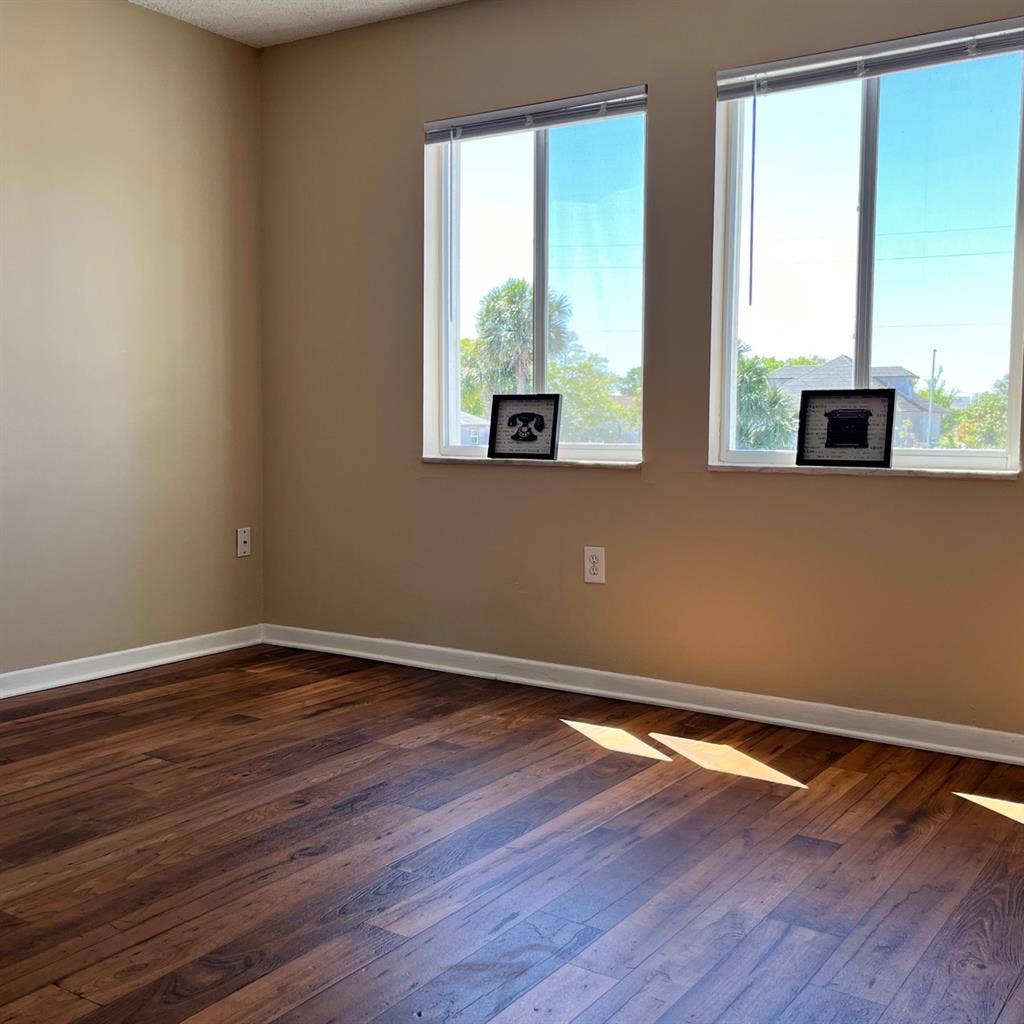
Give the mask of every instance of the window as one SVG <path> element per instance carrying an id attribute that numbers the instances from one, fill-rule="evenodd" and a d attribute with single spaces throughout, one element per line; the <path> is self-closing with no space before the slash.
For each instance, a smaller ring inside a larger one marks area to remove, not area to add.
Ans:
<path id="1" fill-rule="evenodd" d="M 1020 193 L 1024 20 L 724 73 L 719 76 L 719 218 L 711 459 L 722 464 L 793 465 L 800 394 L 805 389 L 865 387 L 894 388 L 897 394 L 893 467 L 965 470 L 1014 470 L 1019 464 L 1022 347 Z"/>
<path id="2" fill-rule="evenodd" d="M 425 294 L 424 455 L 485 457 L 489 436 L 491 399 L 494 394 L 558 392 L 562 395 L 559 459 L 633 463 L 641 459 L 643 323 L 645 124 L 646 89 L 637 88 L 427 125 L 425 163 Z"/>

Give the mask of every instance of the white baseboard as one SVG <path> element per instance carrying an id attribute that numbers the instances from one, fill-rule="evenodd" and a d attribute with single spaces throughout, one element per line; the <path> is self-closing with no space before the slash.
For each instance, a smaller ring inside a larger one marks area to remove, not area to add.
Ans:
<path id="1" fill-rule="evenodd" d="M 1015 764 L 1024 764 L 1024 735 L 769 695 L 763 695 L 472 651 L 401 641 L 269 624 L 258 624 L 54 664 L 0 673 L 0 698 L 61 686 L 265 642 L 281 646 L 343 654 L 392 663 L 689 710 Z"/>
<path id="2" fill-rule="evenodd" d="M 409 642 L 269 624 L 263 624 L 263 641 L 276 645 L 343 654 L 437 670 L 684 709 L 910 747 L 1024 765 L 1024 735 L 981 728 L 768 695 L 762 695 L 585 668 Z"/>
<path id="3" fill-rule="evenodd" d="M 263 625 L 257 624 L 238 628 L 175 640 L 58 663 L 0 673 L 0 698 L 37 691 L 183 660 L 195 657 L 248 646 L 261 642 L 263 633 Z"/>

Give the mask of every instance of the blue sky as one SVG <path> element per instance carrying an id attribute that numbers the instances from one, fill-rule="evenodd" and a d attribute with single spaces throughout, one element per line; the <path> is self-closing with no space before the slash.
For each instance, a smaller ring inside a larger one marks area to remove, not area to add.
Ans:
<path id="1" fill-rule="evenodd" d="M 621 374 L 642 363 L 644 145 L 644 115 L 634 115 L 561 127 L 549 130 L 549 289 L 569 297 L 574 313 L 573 326 L 584 346 L 605 356 L 613 370 Z"/>
<path id="2" fill-rule="evenodd" d="M 1021 57 L 1020 53 L 890 75 L 881 84 L 879 135 L 873 364 L 900 364 L 927 379 L 934 347 L 948 384 L 966 395 L 985 390 L 1008 371 L 1013 246 L 1020 126 Z M 739 335 L 756 353 L 776 356 L 853 354 L 861 84 L 852 82 L 766 96 L 758 101 L 755 189 L 753 304 L 749 303 L 749 219 L 744 223 L 740 264 Z M 750 201 L 749 166 L 745 182 L 745 209 Z"/>
<path id="3" fill-rule="evenodd" d="M 889 76 L 881 84 L 873 357 L 876 364 L 904 363 L 919 373 L 928 374 L 931 350 L 936 348 L 948 382 L 969 393 L 984 390 L 1008 371 L 1015 213 L 1018 175 L 1022 57 L 1020 53 Z"/>
<path id="4" fill-rule="evenodd" d="M 641 364 L 644 152 L 643 115 L 632 115 L 553 128 L 549 132 L 549 288 L 569 297 L 573 310 L 572 326 L 584 346 L 605 356 L 619 374 Z M 488 289 L 514 276 L 532 279 L 533 235 L 533 137 L 529 132 L 504 135 L 461 144 L 460 335 L 472 337 L 479 301 Z"/>
<path id="5" fill-rule="evenodd" d="M 967 395 L 985 390 L 1008 371 L 1013 238 L 1018 166 L 1022 56 L 1018 53 L 902 73 L 882 79 L 880 111 L 873 364 L 901 364 L 926 380 L 934 347 L 948 385 Z M 740 237 L 738 332 L 756 354 L 780 356 L 853 354 L 857 256 L 861 82 L 851 82 L 770 95 L 758 100 L 753 276 L 750 271 L 750 221 L 745 215 Z M 605 356 L 619 374 L 641 363 L 644 117 L 634 115 L 552 129 L 549 133 L 549 287 L 570 296 L 574 326 L 582 345 Z M 473 335 L 476 312 L 484 292 L 512 276 L 532 278 L 533 136 L 527 132 L 462 143 L 460 335 Z M 743 175 L 744 212 L 749 211 L 750 165 Z M 746 101 L 746 144 L 750 143 L 750 101 Z"/>

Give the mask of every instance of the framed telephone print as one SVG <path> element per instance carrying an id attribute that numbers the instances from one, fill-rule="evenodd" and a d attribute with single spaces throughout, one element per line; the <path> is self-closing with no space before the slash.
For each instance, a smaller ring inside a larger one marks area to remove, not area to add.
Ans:
<path id="1" fill-rule="evenodd" d="M 557 457 L 561 394 L 540 394 L 536 395 L 494 395 L 492 401 L 488 458 L 553 460 Z"/>
<path id="2" fill-rule="evenodd" d="M 811 390 L 802 392 L 797 443 L 796 464 L 807 466 L 871 467 L 886 468 L 891 467 L 895 395 L 895 389 L 848 389 L 844 390 Z"/>

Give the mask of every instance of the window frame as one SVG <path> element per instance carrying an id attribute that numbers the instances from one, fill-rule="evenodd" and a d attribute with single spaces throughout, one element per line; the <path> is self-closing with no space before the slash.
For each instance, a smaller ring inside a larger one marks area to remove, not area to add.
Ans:
<path id="1" fill-rule="evenodd" d="M 461 426 L 453 414 L 461 404 L 458 315 L 459 308 L 458 251 L 460 232 L 460 142 L 455 138 L 424 146 L 424 405 L 423 458 L 428 459 L 462 459 L 487 461 L 487 446 L 461 445 Z M 533 379 L 533 392 L 544 393 L 547 389 L 548 197 L 549 164 L 548 141 L 550 128 L 560 126 L 556 124 L 523 128 L 533 133 Z M 641 438 L 637 444 L 587 443 L 559 443 L 555 462 L 637 465 L 643 462 L 643 418 L 641 413 Z M 643 209 L 642 282 L 646 277 L 647 202 L 646 109 L 633 109 L 573 119 L 564 123 L 579 123 L 584 120 L 605 121 L 639 114 L 644 117 L 644 198 Z M 641 285 L 641 376 L 646 359 L 646 333 L 643 308 L 645 288 Z"/>
<path id="2" fill-rule="evenodd" d="M 738 449 L 733 446 L 739 289 L 735 278 L 742 221 L 740 214 L 741 163 L 744 158 L 743 99 L 730 99 L 717 102 L 714 259 L 712 323 L 712 371 L 710 403 L 709 466 L 716 468 L 796 468 L 795 451 Z M 982 450 L 893 448 L 892 469 L 925 472 L 1016 474 L 1020 469 L 1024 372 L 1024 72 L 1021 85 L 1021 115 L 1018 131 L 1018 169 L 1011 302 L 1007 450 Z M 854 365 L 854 388 L 870 387 L 873 315 L 874 253 L 879 117 L 880 75 L 862 78 L 862 97 Z M 831 467 L 815 467 L 813 472 L 837 472 Z"/>

